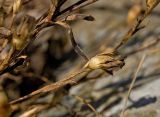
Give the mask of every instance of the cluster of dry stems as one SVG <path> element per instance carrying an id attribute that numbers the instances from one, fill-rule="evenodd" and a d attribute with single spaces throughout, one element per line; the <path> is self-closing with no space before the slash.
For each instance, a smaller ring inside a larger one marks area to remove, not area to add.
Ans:
<path id="1" fill-rule="evenodd" d="M 6 0 L 4 0 L 1 6 L 0 11 L 0 36 L 3 43 L 1 45 L 0 52 L 4 54 L 2 56 L 1 54 L 0 73 L 2 75 L 9 72 L 14 70 L 18 67 L 24 64 L 28 57 L 26 53 L 27 49 L 33 42 L 37 37 L 42 30 L 48 27 L 53 27 L 58 25 L 64 28 L 68 33 L 69 38 L 75 51 L 87 61 L 83 68 L 67 77 L 66 77 L 61 80 L 43 87 L 25 96 L 13 101 L 9 102 L 7 100 L 4 93 L 0 94 L 0 96 L 3 95 L 5 100 L 3 101 L 0 100 L 0 117 L 9 117 L 13 111 L 12 106 L 24 101 L 37 95 L 49 92 L 58 92 L 67 86 L 71 86 L 76 85 L 82 81 L 83 81 L 85 77 L 92 71 L 97 69 L 101 69 L 108 73 L 112 75 L 116 71 L 122 68 L 125 64 L 125 60 L 128 56 L 132 55 L 137 52 L 141 51 L 156 44 L 159 40 L 154 41 L 148 45 L 146 45 L 125 55 L 119 53 L 119 48 L 126 44 L 136 33 L 144 27 L 142 23 L 144 20 L 158 4 L 160 0 L 146 0 L 147 7 L 145 9 L 139 4 L 130 9 L 128 16 L 128 21 L 131 25 L 131 27 L 127 33 L 124 36 L 119 44 L 114 48 L 110 50 L 107 50 L 91 58 L 88 57 L 79 46 L 76 41 L 73 34 L 72 29 L 68 23 L 68 21 L 81 20 L 93 21 L 94 17 L 84 14 L 80 14 L 76 13 L 76 11 L 99 0 L 80 0 L 64 9 L 63 10 L 63 6 L 68 0 L 51 0 L 51 4 L 49 9 L 42 16 L 37 19 L 36 18 L 25 14 L 21 19 L 19 24 L 17 26 L 16 21 L 17 17 L 23 6 L 33 1 L 31 0 L 14 0 L 14 1 L 7 10 L 3 6 Z M 50 107 L 52 104 L 50 105 L 40 105 L 36 106 L 30 110 L 21 115 L 20 117 L 29 117 L 36 114 L 42 110 Z M 11 17 L 12 20 L 8 27 L 4 27 L 5 17 Z M 81 74 L 83 74 L 83 77 L 77 77 Z M 88 104 L 93 111 L 95 110 Z M 82 102 L 87 104 L 83 99 Z M 0 88 L 0 93 L 2 92 Z"/>

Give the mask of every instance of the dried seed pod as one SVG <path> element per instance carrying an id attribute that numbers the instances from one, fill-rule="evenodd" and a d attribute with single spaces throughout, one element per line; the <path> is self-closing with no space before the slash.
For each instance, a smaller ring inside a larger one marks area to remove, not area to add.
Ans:
<path id="1" fill-rule="evenodd" d="M 14 32 L 13 36 L 12 43 L 16 50 L 21 50 L 28 41 L 31 36 L 33 29 L 35 25 L 35 18 L 34 18 L 30 16 L 25 16 L 22 20 L 16 31 Z"/>
<path id="2" fill-rule="evenodd" d="M 22 0 L 15 0 L 13 4 L 13 14 L 17 14 L 20 10 L 22 2 L 20 1 Z"/>
<path id="3" fill-rule="evenodd" d="M 146 0 L 147 8 L 148 13 L 149 12 L 160 3 L 160 0 Z"/>
<path id="4" fill-rule="evenodd" d="M 92 70 L 98 69 L 102 69 L 109 73 L 110 74 L 111 74 L 115 71 L 123 67 L 125 63 L 124 62 L 124 58 L 120 56 L 117 52 L 113 51 L 114 52 L 107 53 L 107 52 L 99 54 L 89 60 L 87 64 L 86 63 L 85 68 L 94 69 Z"/>
<path id="5" fill-rule="evenodd" d="M 141 14 L 143 10 L 142 5 L 140 4 L 134 4 L 136 5 L 132 6 L 128 13 L 127 19 L 127 23 L 130 25 L 134 24 L 134 23 L 138 17 L 140 14 L 141 16 Z"/>

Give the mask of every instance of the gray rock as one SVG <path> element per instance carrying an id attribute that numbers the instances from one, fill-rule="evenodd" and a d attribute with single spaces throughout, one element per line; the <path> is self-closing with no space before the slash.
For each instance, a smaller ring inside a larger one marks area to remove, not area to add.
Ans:
<path id="1" fill-rule="evenodd" d="M 136 109 L 132 109 L 125 112 L 125 116 L 123 117 L 160 117 L 160 98 L 158 98 L 158 100 L 154 103 L 144 107 Z"/>

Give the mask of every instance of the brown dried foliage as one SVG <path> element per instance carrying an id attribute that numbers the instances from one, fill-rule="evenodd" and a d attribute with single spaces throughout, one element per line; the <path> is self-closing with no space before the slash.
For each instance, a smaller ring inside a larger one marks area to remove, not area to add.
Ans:
<path id="1" fill-rule="evenodd" d="M 25 15 L 21 19 L 18 25 L 16 23 L 16 18 L 19 13 L 21 8 L 28 3 L 32 2 L 32 0 L 27 0 L 23 1 L 19 0 L 15 0 L 10 6 L 8 12 L 6 12 L 2 4 L 0 11 L 0 36 L 3 41 L 0 52 L 2 52 L 6 47 L 6 45 L 9 45 L 9 48 L 5 55 L 1 61 L 0 66 L 0 74 L 2 75 L 9 72 L 13 71 L 20 66 L 24 64 L 28 57 L 25 53 L 28 47 L 29 48 L 40 33 L 45 29 L 49 27 L 60 26 L 67 30 L 69 38 L 75 51 L 87 61 L 83 68 L 74 73 L 67 77 L 63 78 L 63 79 L 45 86 L 25 96 L 18 99 L 14 100 L 9 103 L 10 105 L 14 105 L 24 101 L 33 97 L 37 95 L 43 94 L 49 92 L 58 92 L 67 86 L 71 86 L 79 84 L 90 72 L 97 69 L 101 69 L 108 73 L 112 75 L 116 71 L 120 69 L 125 65 L 125 61 L 124 61 L 127 57 L 145 49 L 156 44 L 160 40 L 158 39 L 157 41 L 133 51 L 125 55 L 119 54 L 119 48 L 126 44 L 134 35 L 144 27 L 142 23 L 145 19 L 158 4 L 160 1 L 158 0 L 146 0 L 147 8 L 141 13 L 141 6 L 137 6 L 133 7 L 129 13 L 129 22 L 133 22 L 130 20 L 137 20 L 134 25 L 132 25 L 128 32 L 124 36 L 119 44 L 111 51 L 105 51 L 90 58 L 83 51 L 79 46 L 76 41 L 73 34 L 71 26 L 66 22 L 68 21 L 81 20 L 94 21 L 94 17 L 90 15 L 75 13 L 75 11 L 79 10 L 84 7 L 99 0 L 81 0 L 69 6 L 62 10 L 64 4 L 70 0 L 51 0 L 50 8 L 43 14 L 40 18 L 36 19 L 33 16 Z M 46 108 L 51 106 L 42 106 L 40 105 L 26 112 L 32 112 L 31 114 L 33 115 Z M 12 16 L 12 22 L 8 27 L 4 27 L 4 23 L 6 15 L 8 16 Z M 83 73 L 83 77 L 77 77 Z"/>

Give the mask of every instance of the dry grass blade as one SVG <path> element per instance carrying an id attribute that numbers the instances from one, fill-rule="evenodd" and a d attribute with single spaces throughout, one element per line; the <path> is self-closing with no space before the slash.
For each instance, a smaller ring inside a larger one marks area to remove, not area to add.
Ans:
<path id="1" fill-rule="evenodd" d="M 131 93 L 133 87 L 136 81 L 137 76 L 139 71 L 141 68 L 146 57 L 146 55 L 143 55 L 143 56 L 140 61 L 137 69 L 135 73 L 134 74 L 133 79 L 129 87 L 129 89 L 127 95 L 125 99 L 123 108 L 121 112 L 120 117 L 124 117 L 124 115 L 126 108 L 128 99 Z"/>

